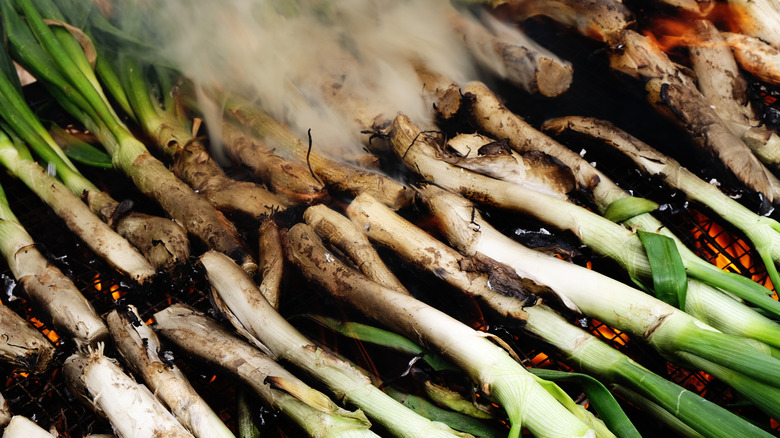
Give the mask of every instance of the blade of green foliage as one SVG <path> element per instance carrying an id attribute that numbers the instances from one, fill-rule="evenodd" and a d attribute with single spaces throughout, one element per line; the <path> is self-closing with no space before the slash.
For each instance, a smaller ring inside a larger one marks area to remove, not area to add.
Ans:
<path id="1" fill-rule="evenodd" d="M 478 419 L 466 415 L 441 408 L 422 397 L 410 394 L 403 393 L 389 386 L 385 390 L 388 395 L 405 405 L 406 407 L 431 420 L 440 422 L 446 424 L 453 429 L 473 435 L 477 437 L 487 437 L 489 438 L 506 436 L 507 430 L 499 430 L 497 427 L 491 426 Z"/>
<path id="2" fill-rule="evenodd" d="M 260 438 L 260 433 L 255 423 L 249 399 L 250 396 L 244 388 L 238 391 L 238 438 Z"/>
<path id="3" fill-rule="evenodd" d="M 674 241 L 668 237 L 659 234 L 642 231 L 638 231 L 639 237 L 646 250 L 651 269 L 653 280 L 653 288 L 656 297 L 669 304 L 679 308 L 684 306 L 687 288 L 687 273 Z"/>
<path id="4" fill-rule="evenodd" d="M 638 393 L 620 385 L 612 385 L 612 389 L 617 395 L 626 400 L 646 414 L 652 416 L 671 428 L 678 434 L 683 437 L 690 438 L 703 438 L 703 435 L 699 433 L 659 405 L 644 397 Z"/>
<path id="5" fill-rule="evenodd" d="M 426 351 L 417 344 L 402 336 L 392 332 L 363 324 L 345 321 L 340 321 L 327 317 L 315 315 L 305 315 L 309 318 L 336 332 L 351 338 L 381 346 L 412 355 L 422 355 L 422 360 L 429 364 L 433 369 L 438 371 L 445 370 L 456 370 L 456 367 L 437 355 Z"/>
<path id="6" fill-rule="evenodd" d="M 80 163 L 94 167 L 107 168 L 112 168 L 112 161 L 110 156 L 103 151 L 85 142 L 70 134 L 60 127 L 52 124 L 49 131 L 52 137 L 57 143 L 69 158 Z"/>
<path id="7" fill-rule="evenodd" d="M 616 200 L 609 205 L 604 213 L 604 217 L 614 222 L 622 222 L 644 213 L 648 213 L 658 209 L 659 205 L 653 201 L 643 198 L 630 196 Z"/>
<path id="8" fill-rule="evenodd" d="M 608 389 L 600 382 L 591 376 L 584 374 L 537 368 L 531 368 L 528 370 L 542 379 L 559 382 L 563 381 L 576 383 L 580 385 L 587 396 L 594 409 L 602 420 L 613 433 L 620 438 L 629 437 L 642 437 Z"/>

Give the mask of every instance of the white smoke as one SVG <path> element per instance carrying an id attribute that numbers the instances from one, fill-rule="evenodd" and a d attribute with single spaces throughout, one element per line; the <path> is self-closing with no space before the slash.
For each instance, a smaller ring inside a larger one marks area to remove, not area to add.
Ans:
<path id="1" fill-rule="evenodd" d="M 360 150 L 360 130 L 352 116 L 335 111 L 327 96 L 336 95 L 370 103 L 373 112 L 390 118 L 401 111 L 424 125 L 430 117 L 430 109 L 420 97 L 421 86 L 410 62 L 419 60 L 456 80 L 472 79 L 471 60 L 448 24 L 449 1 L 443 0 L 301 0 L 297 1 L 267 0 L 165 0 L 157 3 L 154 13 L 157 29 L 163 37 L 161 52 L 183 72 L 197 82 L 239 94 L 255 101 L 278 120 L 288 124 L 296 135 L 305 140 L 307 131 L 311 129 L 315 147 L 335 152 L 342 148 Z"/>

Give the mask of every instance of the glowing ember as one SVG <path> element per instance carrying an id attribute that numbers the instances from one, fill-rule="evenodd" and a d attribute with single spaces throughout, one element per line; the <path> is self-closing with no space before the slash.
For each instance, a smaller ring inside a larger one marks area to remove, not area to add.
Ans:
<path id="1" fill-rule="evenodd" d="M 663 51 L 668 53 L 680 47 L 693 46 L 703 46 L 711 44 L 698 39 L 693 31 L 695 19 L 684 16 L 662 16 L 657 14 L 647 18 L 648 22 L 645 24 L 643 34 L 653 39 Z M 740 29 L 749 28 L 752 24 L 752 19 L 743 9 L 724 3 L 714 3 L 712 8 L 704 18 L 712 22 L 722 31 L 735 32 L 740 32 Z"/>
<path id="2" fill-rule="evenodd" d="M 536 367 L 540 366 L 544 363 L 548 361 L 549 357 L 548 355 L 542 352 L 538 352 L 531 360 L 532 364 Z"/>
<path id="3" fill-rule="evenodd" d="M 59 341 L 60 337 L 54 330 L 46 329 L 42 331 L 45 336 L 54 343 L 56 343 Z"/>
<path id="4" fill-rule="evenodd" d="M 746 276 L 770 289 L 774 288 L 766 273 L 762 264 L 754 259 L 752 248 L 749 243 L 725 229 L 719 224 L 712 221 L 701 213 L 691 210 L 692 219 L 696 225 L 693 230 L 693 234 L 695 241 L 695 249 L 699 256 L 712 263 L 719 268 Z"/>
<path id="5" fill-rule="evenodd" d="M 594 328 L 591 332 L 613 343 L 614 346 L 626 346 L 629 339 L 627 335 L 618 329 L 614 329 L 596 320 L 592 320 Z"/>

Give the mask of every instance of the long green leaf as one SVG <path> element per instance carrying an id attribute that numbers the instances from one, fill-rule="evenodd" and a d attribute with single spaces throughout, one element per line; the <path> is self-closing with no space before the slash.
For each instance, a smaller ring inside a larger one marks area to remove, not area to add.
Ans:
<path id="1" fill-rule="evenodd" d="M 645 414 L 652 416 L 674 430 L 678 434 L 683 437 L 690 438 L 704 438 L 704 436 L 679 419 L 667 410 L 640 394 L 620 385 L 612 385 L 612 390 L 619 396 L 625 399 L 638 408 Z"/>
<path id="2" fill-rule="evenodd" d="M 55 125 L 50 128 L 50 133 L 53 138 L 68 157 L 73 160 L 89 166 L 104 168 L 112 168 L 112 162 L 111 157 L 103 151 L 81 140 L 70 134 L 58 126 Z"/>
<path id="3" fill-rule="evenodd" d="M 612 432 L 620 438 L 629 437 L 641 437 L 641 435 L 627 416 L 616 400 L 609 391 L 601 382 L 590 376 L 585 374 L 538 368 L 529 368 L 530 372 L 543 379 L 558 382 L 564 381 L 576 383 L 580 385 L 587 396 L 594 409 L 602 420 Z"/>
<path id="4" fill-rule="evenodd" d="M 309 318 L 336 332 L 348 337 L 381 346 L 412 355 L 422 355 L 422 360 L 429 364 L 433 369 L 438 371 L 445 370 L 456 370 L 456 367 L 434 353 L 427 352 L 417 344 L 402 336 L 392 332 L 375 327 L 353 322 L 344 321 L 340 321 L 327 317 L 315 315 L 305 315 Z"/>
<path id="5" fill-rule="evenodd" d="M 639 230 L 638 235 L 646 250 L 651 269 L 655 296 L 661 300 L 675 307 L 684 307 L 687 289 L 687 273 L 675 243 L 671 238 L 658 234 Z"/>
<path id="6" fill-rule="evenodd" d="M 482 421 L 460 413 L 443 409 L 421 397 L 410 394 L 406 394 L 396 390 L 391 387 L 387 387 L 386 393 L 410 409 L 431 420 L 446 424 L 453 429 L 479 437 L 497 438 L 506 435 L 506 430 L 502 431 L 496 427 L 488 425 Z"/>

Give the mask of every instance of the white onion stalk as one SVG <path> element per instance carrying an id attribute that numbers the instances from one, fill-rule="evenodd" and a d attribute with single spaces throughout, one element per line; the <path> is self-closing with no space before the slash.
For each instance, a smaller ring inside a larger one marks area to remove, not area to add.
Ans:
<path id="1" fill-rule="evenodd" d="M 47 431 L 26 417 L 18 415 L 16 415 L 11 418 L 10 422 L 3 432 L 2 438 L 53 438 L 57 436 Z"/>
<path id="2" fill-rule="evenodd" d="M 138 282 L 143 283 L 154 276 L 155 270 L 137 249 L 133 247 L 98 217 L 60 181 L 49 174 L 23 150 L 18 150 L 7 136 L 0 134 L 0 163 L 29 188 L 61 218 L 72 232 L 78 236 L 95 254 L 114 268 Z"/>
<path id="3" fill-rule="evenodd" d="M 279 229 L 272 219 L 266 217 L 261 224 L 258 230 L 259 238 L 258 247 L 258 264 L 260 271 L 261 283 L 260 281 L 259 288 L 265 298 L 274 308 L 278 309 L 281 292 L 281 285 L 284 275 L 284 258 Z"/>
<path id="4" fill-rule="evenodd" d="M 47 260 L 38 250 L 33 239 L 25 230 L 11 210 L 2 187 L 0 187 L 0 250 L 14 277 L 24 288 L 30 299 L 50 317 L 56 330 L 69 338 L 73 339 L 79 348 L 99 342 L 109 334 L 103 321 L 97 314 L 90 302 L 84 297 L 69 278 Z"/>
<path id="5" fill-rule="evenodd" d="M 146 386 L 137 383 L 131 378 L 111 359 L 103 355 L 102 345 L 95 349 L 91 349 L 86 355 L 75 354 L 66 359 L 62 368 L 66 381 L 74 392 L 87 400 L 95 410 L 107 417 L 118 437 L 124 438 L 183 437 L 193 437 L 156 398 Z"/>
<path id="6" fill-rule="evenodd" d="M 0 392 L 0 429 L 6 426 L 9 422 L 11 418 L 11 414 L 9 406 L 7 401 Z"/>
<path id="7" fill-rule="evenodd" d="M 23 318 L 0 302 L 0 331 L 3 335 L 0 339 L 0 361 L 5 362 L 37 374 L 46 371 L 51 364 L 54 354 L 54 348 L 51 342 Z M 0 241 L 2 241 L 2 232 L 0 228 Z"/>
<path id="8" fill-rule="evenodd" d="M 511 421 L 510 438 L 519 437 L 523 426 L 537 437 L 595 437 L 595 431 L 577 418 L 540 385 L 534 377 L 529 373 L 504 350 L 491 342 L 485 336 L 442 312 L 409 296 L 381 286 L 346 265 L 325 249 L 319 238 L 307 224 L 297 224 L 288 231 L 285 246 L 288 259 L 295 263 L 307 277 L 323 286 L 330 294 L 351 304 L 364 314 L 442 355 L 464 370 L 489 397 L 505 409 Z"/>
<path id="9" fill-rule="evenodd" d="M 357 406 L 371 419 L 381 424 L 396 436 L 407 437 L 423 436 L 430 437 L 451 437 L 459 435 L 442 424 L 432 422 L 406 408 L 376 387 L 363 372 L 333 355 L 314 346 L 314 343 L 300 333 L 267 302 L 251 278 L 228 257 L 220 253 L 210 251 L 201 256 L 200 261 L 206 269 L 213 292 L 213 296 L 224 313 L 230 313 L 229 318 L 242 334 L 265 346 L 273 358 L 289 362 L 323 382 L 340 401 Z"/>
<path id="10" fill-rule="evenodd" d="M 724 32 L 723 34 L 732 50 L 737 61 L 743 69 L 749 72 L 761 80 L 774 85 L 780 85 L 780 47 L 772 46 L 757 38 L 737 33 Z"/>
<path id="11" fill-rule="evenodd" d="M 521 300 L 512 297 L 513 305 L 504 300 L 507 296 L 491 291 L 500 287 L 495 272 L 464 272 L 458 267 L 463 265 L 466 258 L 366 195 L 361 195 L 352 202 L 347 211 L 352 220 L 363 229 L 373 241 L 390 248 L 408 262 L 435 273 L 438 277 L 469 295 L 481 298 L 489 306 L 500 313 L 524 321 L 524 329 L 556 347 L 576 366 L 605 382 L 619 383 L 629 387 L 668 410 L 686 423 L 709 435 L 727 438 L 738 436 L 750 437 L 764 434 L 759 429 L 722 408 L 653 373 L 585 331 L 571 324 L 544 304 L 525 306 Z M 483 224 L 464 221 L 455 208 L 446 208 L 454 201 L 468 202 L 459 196 L 428 186 L 422 191 L 423 197 L 440 223 L 453 223 L 443 227 L 451 229 L 466 226 L 476 229 Z M 427 263 L 426 259 L 436 259 L 436 264 Z"/>
<path id="12" fill-rule="evenodd" d="M 738 21 L 741 33 L 758 38 L 768 43 L 777 48 L 780 48 L 780 1 L 776 0 L 729 0 L 728 3 L 734 8 L 740 11 L 740 13 L 745 15 L 744 19 Z"/>
<path id="13" fill-rule="evenodd" d="M 366 277 L 384 286 L 405 294 L 409 294 L 405 287 L 383 262 L 378 254 L 364 234 L 355 229 L 349 219 L 324 205 L 316 205 L 308 208 L 304 213 L 304 220 L 322 239 L 339 248 Z"/>
<path id="14" fill-rule="evenodd" d="M 311 388 L 258 349 L 231 333 L 212 319 L 184 305 L 175 304 L 155 314 L 154 330 L 173 342 L 188 353 L 193 354 L 237 376 L 254 390 L 270 407 L 279 411 L 291 418 L 310 436 L 326 438 L 378 437 L 369 429 L 370 423 L 360 410 L 351 412 L 339 407 L 324 394 Z"/>
<path id="15" fill-rule="evenodd" d="M 604 214 L 613 203 L 630 195 L 578 154 L 537 130 L 504 106 L 497 97 L 483 83 L 473 82 L 462 89 L 468 103 L 467 111 L 482 130 L 497 138 L 506 138 L 513 149 L 520 151 L 540 150 L 560 160 L 572 170 L 579 185 L 591 193 L 595 204 L 600 213 Z M 723 271 L 699 258 L 663 224 L 650 214 L 640 214 L 623 221 L 628 227 L 661 234 L 673 239 L 691 277 L 758 304 L 763 308 L 780 316 L 780 303 L 768 296 L 766 288 L 740 275 Z M 442 116 L 448 115 L 449 98 L 457 88 L 444 78 L 431 78 L 436 87 L 429 87 L 428 92 L 436 95 L 438 102 L 437 108 Z M 585 226 L 573 231 L 597 251 L 609 250 L 610 245 L 599 245 L 598 235 L 591 239 L 590 232 Z M 569 129 L 567 121 L 573 118 L 562 118 L 545 122 L 545 130 L 554 132 Z M 627 267 L 624 260 L 616 260 L 634 275 L 647 275 L 647 263 L 645 258 L 634 260 L 638 264 L 634 271 Z M 712 318 L 724 320 L 728 318 L 729 310 L 712 308 L 716 313 Z M 615 259 L 615 253 L 601 253 Z"/>
<path id="16" fill-rule="evenodd" d="M 116 309 L 108 315 L 107 320 L 111 334 L 116 346 L 125 361 L 138 375 L 142 376 L 147 385 L 160 400 L 169 408 L 179 421 L 183 425 L 195 436 L 201 438 L 231 438 L 235 437 L 218 416 L 198 394 L 178 367 L 174 364 L 162 360 L 160 356 L 160 343 L 154 331 L 143 322 L 134 306 L 128 306 L 122 309 Z"/>

